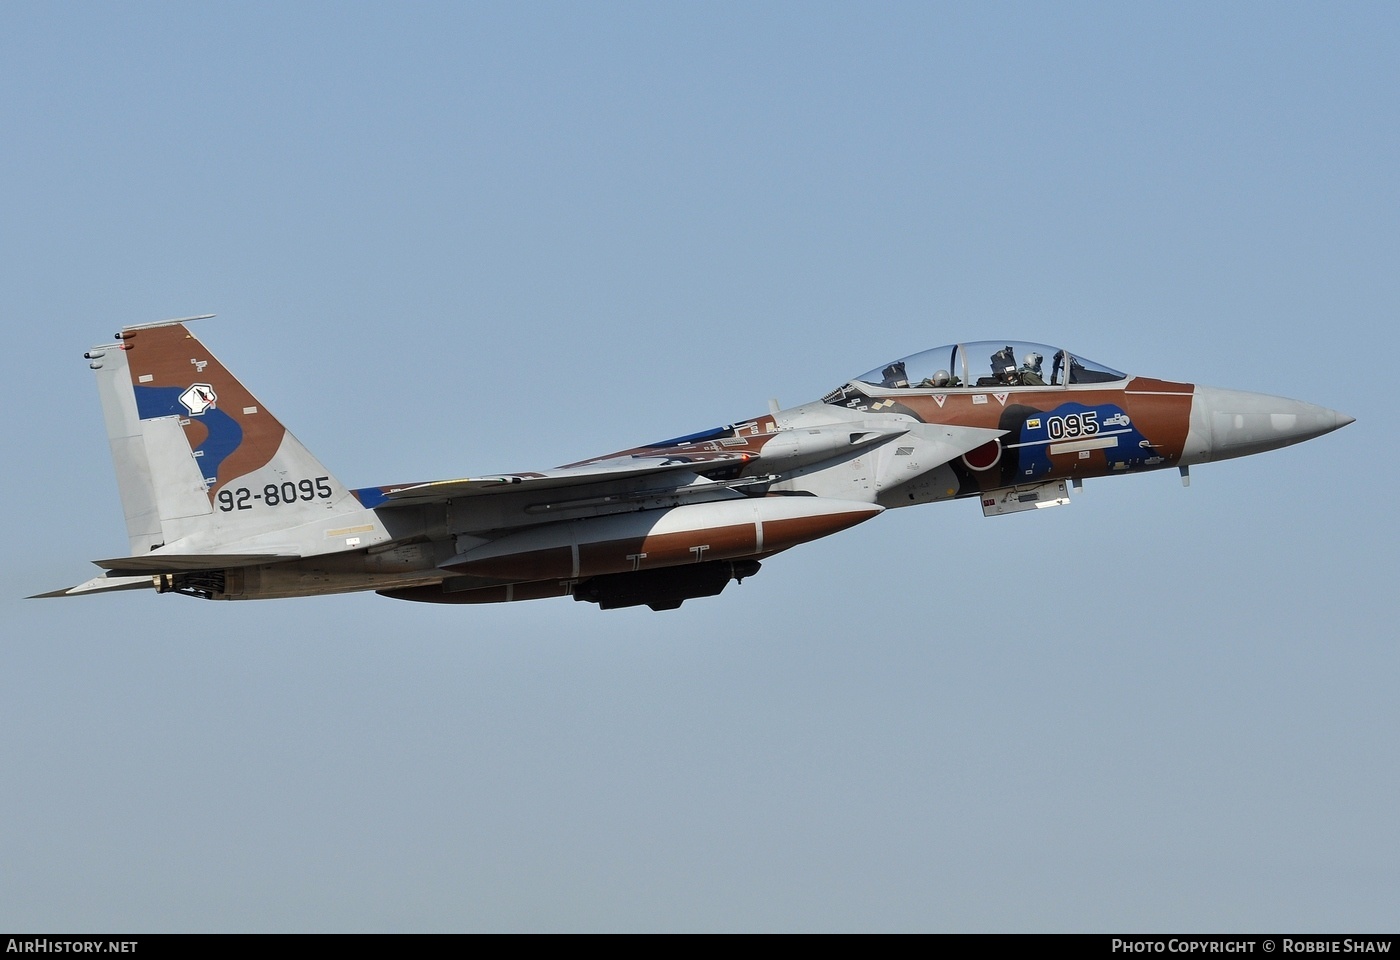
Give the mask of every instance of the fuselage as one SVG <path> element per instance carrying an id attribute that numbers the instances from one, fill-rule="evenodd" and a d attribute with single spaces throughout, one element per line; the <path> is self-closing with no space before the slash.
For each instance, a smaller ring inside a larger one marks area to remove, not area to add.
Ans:
<path id="1" fill-rule="evenodd" d="M 1125 374 L 1069 357 L 1058 375 L 1024 377 L 1014 369 L 980 374 L 965 362 L 957 376 L 911 380 L 908 359 L 881 369 L 893 376 L 856 378 L 821 399 L 687 437 L 623 450 L 569 467 L 662 455 L 694 464 L 700 489 L 670 492 L 651 500 L 621 495 L 575 496 L 571 502 L 543 504 L 525 495 L 491 504 L 491 518 L 474 517 L 484 542 L 442 562 L 461 576 L 439 585 L 389 595 L 449 602 L 484 602 L 570 594 L 586 579 L 712 560 L 758 559 L 872 517 L 880 510 L 978 496 L 991 516 L 993 502 L 1036 501 L 1033 493 L 1092 478 L 1190 465 L 1272 449 L 1314 437 L 1350 422 L 1350 417 L 1297 401 Z M 764 537 L 765 525 L 747 514 L 766 507 L 786 509 L 785 523 L 804 527 L 802 533 Z M 958 346 L 947 356 L 952 362 L 990 344 Z M 505 583 L 475 588 L 471 577 L 497 577 Z M 538 527 L 541 511 L 550 511 L 559 523 Z M 501 537 L 515 523 L 527 532 Z"/>

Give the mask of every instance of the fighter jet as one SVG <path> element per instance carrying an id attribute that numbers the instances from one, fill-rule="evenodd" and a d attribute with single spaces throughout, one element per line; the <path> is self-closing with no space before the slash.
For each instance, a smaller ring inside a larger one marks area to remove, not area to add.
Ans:
<path id="1" fill-rule="evenodd" d="M 400 600 L 470 604 L 568 596 L 607 609 L 640 605 L 669 610 L 754 575 L 770 556 L 874 518 L 886 509 L 973 498 L 988 517 L 1068 504 L 1070 488 L 1087 479 L 1176 467 L 1187 483 L 1189 466 L 1267 451 L 1320 436 L 1354 421 L 1342 413 L 1294 400 L 1125 374 L 1061 347 L 1007 340 L 958 343 L 907 356 L 855 377 L 818 400 L 724 426 L 546 470 L 350 489 L 340 482 L 188 329 L 189 318 L 131 326 L 84 354 L 96 376 L 129 537 L 129 556 L 96 561 L 103 575 L 45 598 L 136 588 L 216 600 L 283 598 L 370 590 Z"/>

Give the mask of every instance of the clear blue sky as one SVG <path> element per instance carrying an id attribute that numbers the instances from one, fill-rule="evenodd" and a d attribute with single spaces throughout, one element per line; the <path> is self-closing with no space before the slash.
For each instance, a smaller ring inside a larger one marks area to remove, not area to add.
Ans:
<path id="1" fill-rule="evenodd" d="M 60 4 L 0 5 L 0 319 L 13 360 L 3 381 L 5 549 L 0 560 L 0 928 L 14 930 L 827 930 L 1382 931 L 1400 928 L 1400 733 L 1394 415 L 1400 265 L 1400 8 L 1393 4 Z M 562 600 L 471 608 L 403 604 L 368 595 L 236 605 L 132 593 L 67 601 L 18 599 L 85 579 L 127 544 L 85 350 L 123 325 L 209 311 L 203 339 L 348 484 L 359 485 L 549 466 L 803 402 L 888 359 L 947 342 L 1004 337 L 1056 342 L 1129 372 L 1293 396 L 1357 416 L 1347 430 L 1285 451 L 1199 468 L 1185 491 L 1173 472 L 1090 483 L 1069 508 L 989 520 L 971 502 L 903 510 L 768 562 L 761 576 L 675 612 L 612 611 Z"/>

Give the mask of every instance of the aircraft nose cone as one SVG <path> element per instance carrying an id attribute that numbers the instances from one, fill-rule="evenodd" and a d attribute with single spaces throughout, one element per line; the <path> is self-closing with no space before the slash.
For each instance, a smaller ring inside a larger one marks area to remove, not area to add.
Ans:
<path id="1" fill-rule="evenodd" d="M 1290 399 L 1254 393 L 1198 386 L 1194 389 L 1196 409 L 1193 413 L 1193 424 L 1203 428 L 1212 460 L 1220 460 L 1253 454 L 1297 443 L 1323 435 L 1354 422 L 1354 418 L 1331 409 Z"/>

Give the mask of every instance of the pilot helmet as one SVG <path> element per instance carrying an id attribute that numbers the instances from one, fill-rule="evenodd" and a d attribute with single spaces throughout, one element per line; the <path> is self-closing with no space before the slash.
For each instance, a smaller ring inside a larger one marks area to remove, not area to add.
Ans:
<path id="1" fill-rule="evenodd" d="M 949 372 L 944 369 L 939 369 L 932 375 L 931 380 L 934 386 L 945 386 L 949 384 L 951 378 Z"/>
<path id="2" fill-rule="evenodd" d="M 1038 352 L 1030 352 L 1024 356 L 1022 366 L 1025 369 L 1038 373 L 1042 370 L 1043 355 Z"/>

